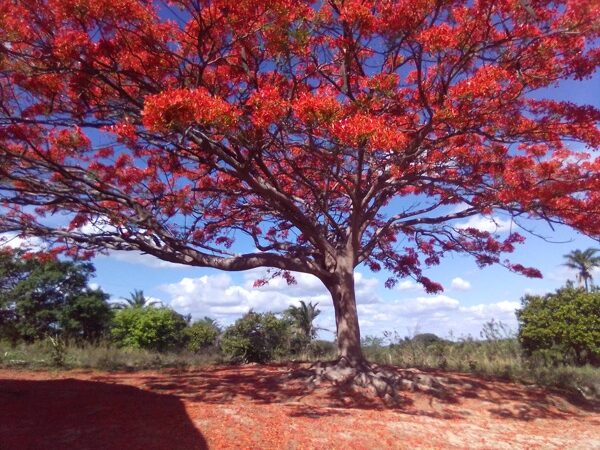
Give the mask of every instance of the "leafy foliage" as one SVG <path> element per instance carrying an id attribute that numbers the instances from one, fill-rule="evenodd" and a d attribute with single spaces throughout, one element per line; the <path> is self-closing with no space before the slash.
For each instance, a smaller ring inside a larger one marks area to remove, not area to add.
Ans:
<path id="1" fill-rule="evenodd" d="M 600 364 L 600 291 L 590 292 L 568 286 L 544 296 L 527 295 L 522 300 L 522 307 L 517 313 L 519 324 L 519 340 L 526 353 L 552 361 L 567 362 L 571 360 L 579 364 L 589 363 Z"/>
<path id="2" fill-rule="evenodd" d="M 204 319 L 196 321 L 190 325 L 185 330 L 186 342 L 186 346 L 189 351 L 196 353 L 215 346 L 221 333 L 221 330 L 216 321 L 206 316 Z"/>
<path id="3" fill-rule="evenodd" d="M 247 362 L 257 362 L 262 363 L 270 361 L 276 356 L 285 353 L 289 335 L 289 322 L 278 318 L 273 313 L 258 313 L 250 311 L 225 330 L 221 340 L 221 347 L 224 353 L 236 360 Z"/>
<path id="4" fill-rule="evenodd" d="M 423 271 L 453 252 L 471 255 L 479 266 L 498 265 L 537 278 L 541 273 L 505 258 L 525 238 L 460 226 L 467 218 L 504 212 L 518 222 L 523 216 L 563 224 L 599 238 L 600 159 L 574 148 L 598 149 L 600 112 L 597 107 L 550 99 L 544 90 L 563 80 L 590 78 L 600 64 L 597 0 L 519 1 L 307 1 L 273 0 L 266 2 L 127 0 L 0 0 L 0 205 L 0 230 L 44 237 L 52 251 L 88 255 L 103 249 L 141 251 L 174 263 L 236 271 L 268 266 L 292 283 L 291 270 L 312 274 L 327 285 L 348 332 L 338 337 L 341 350 L 360 360 L 360 337 L 353 286 L 354 268 L 360 264 L 390 273 L 389 288 L 402 277 L 413 277 L 431 293 L 443 288 Z M 248 254 L 234 251 L 239 235 L 251 241 L 258 251 Z"/>
<path id="5" fill-rule="evenodd" d="M 114 306 L 116 309 L 131 308 L 141 308 L 155 306 L 160 303 L 157 301 L 152 301 L 147 299 L 144 294 L 142 290 L 135 290 L 131 292 L 129 298 L 123 298 L 119 303 L 115 303 Z"/>
<path id="6" fill-rule="evenodd" d="M 23 259 L 21 253 L 2 253 L 0 257 L 0 327 L 3 335 L 13 340 L 22 339 L 30 342 L 51 335 L 60 334 L 63 338 L 88 341 L 97 340 L 104 336 L 110 324 L 112 313 L 107 302 L 109 295 L 98 289 L 88 288 L 88 283 L 95 270 L 91 264 L 68 261 L 29 259 Z"/>
<path id="7" fill-rule="evenodd" d="M 563 265 L 577 271 L 577 275 L 578 281 L 584 285 L 586 290 L 590 288 L 589 283 L 593 281 L 592 272 L 594 268 L 600 267 L 600 256 L 595 256 L 600 250 L 593 248 L 589 248 L 583 251 L 579 250 L 575 250 L 564 256 L 567 262 Z"/>
<path id="8" fill-rule="evenodd" d="M 307 303 L 301 300 L 299 306 L 291 305 L 284 313 L 284 319 L 288 320 L 291 324 L 292 330 L 291 347 L 297 351 L 301 351 L 307 348 L 316 336 L 318 331 L 313 323 L 316 317 L 322 312 L 317 308 L 318 304 Z"/>
<path id="9" fill-rule="evenodd" d="M 436 335 L 432 333 L 420 333 L 412 337 L 412 341 L 419 344 L 425 345 L 425 346 L 434 344 L 442 341 L 442 339 Z"/>
<path id="10" fill-rule="evenodd" d="M 158 308 L 128 308 L 117 311 L 114 318 L 114 323 L 111 333 L 118 345 L 128 347 L 160 351 L 181 348 L 184 340 L 184 333 L 187 323 L 183 317 L 171 309 L 166 307 Z"/>

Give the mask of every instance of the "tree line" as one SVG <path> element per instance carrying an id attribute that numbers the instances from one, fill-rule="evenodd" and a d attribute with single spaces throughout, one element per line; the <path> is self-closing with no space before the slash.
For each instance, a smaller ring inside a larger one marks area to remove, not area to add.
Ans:
<path id="1" fill-rule="evenodd" d="M 249 312 L 225 329 L 216 320 L 207 317 L 193 322 L 191 315 L 184 316 L 159 302 L 146 298 L 142 290 L 134 290 L 129 297 L 113 303 L 108 302 L 110 295 L 98 288 L 90 288 L 89 281 L 96 271 L 91 263 L 65 260 L 27 258 L 22 252 L 2 251 L 0 255 L 0 338 L 12 342 L 33 342 L 51 337 L 74 343 L 99 343 L 107 340 L 119 346 L 159 351 L 183 351 L 197 352 L 218 350 L 241 362 L 265 362 L 277 355 L 300 353 L 307 350 L 318 331 L 313 321 L 321 313 L 316 304 L 302 302 L 297 306 L 292 305 L 281 314 Z"/>
<path id="2" fill-rule="evenodd" d="M 0 256 L 0 338 L 14 343 L 39 341 L 49 337 L 76 344 L 110 342 L 117 346 L 164 352 L 219 352 L 236 362 L 261 362 L 319 351 L 325 344 L 314 344 L 319 330 L 313 322 L 321 312 L 315 304 L 302 301 L 279 314 L 250 311 L 226 328 L 208 316 L 193 322 L 191 315 L 184 316 L 158 301 L 147 298 L 141 290 L 134 290 L 129 297 L 110 304 L 110 295 L 98 288 L 91 288 L 89 282 L 95 271 L 92 263 L 64 260 L 27 258 L 21 251 L 1 251 Z M 577 269 L 578 286 L 570 282 L 553 293 L 524 296 L 517 317 L 519 323 L 518 340 L 524 355 L 539 360 L 544 364 L 600 364 L 600 291 L 593 283 L 592 273 L 600 264 L 596 249 L 574 250 L 565 256 L 568 267 Z M 421 340 L 435 335 L 420 335 L 414 339 Z M 366 338 L 362 345 L 371 346 Z"/>
<path id="3" fill-rule="evenodd" d="M 373 375 L 362 353 L 354 277 L 356 267 L 388 273 L 387 287 L 409 276 L 431 293 L 443 290 L 439 282 L 425 275 L 445 257 L 461 254 L 472 257 L 478 266 L 498 265 L 533 278 L 542 273 L 509 257 L 526 236 L 518 230 L 531 228 L 523 220 L 565 225 L 594 239 L 600 239 L 600 167 L 597 157 L 600 109 L 595 105 L 557 99 L 550 94 L 562 80 L 588 81 L 600 67 L 597 0 L 558 1 L 346 1 L 294 2 L 279 0 L 264 2 L 128 0 L 101 2 L 51 1 L 12 0 L 2 2 L 0 60 L 0 231 L 41 238 L 52 251 L 86 257 L 104 250 L 140 251 L 169 262 L 228 271 L 269 268 L 292 283 L 291 271 L 316 276 L 330 294 L 335 316 L 339 367 Z M 482 216 L 493 221 L 499 215 L 511 218 L 510 234 L 461 225 Z"/>

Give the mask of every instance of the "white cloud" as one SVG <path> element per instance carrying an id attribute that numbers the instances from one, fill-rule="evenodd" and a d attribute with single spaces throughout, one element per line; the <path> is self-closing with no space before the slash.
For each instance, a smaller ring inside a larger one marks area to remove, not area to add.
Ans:
<path id="1" fill-rule="evenodd" d="M 191 313 L 194 318 L 206 316 L 214 317 L 226 325 L 232 322 L 251 309 L 260 312 L 281 312 L 291 305 L 298 305 L 301 299 L 306 302 L 318 303 L 318 307 L 322 312 L 315 321 L 316 326 L 330 330 L 336 329 L 330 294 L 320 280 L 308 274 L 294 273 L 297 284 L 288 286 L 284 279 L 278 278 L 273 279 L 267 285 L 257 288 L 253 287 L 254 280 L 264 276 L 266 271 L 257 269 L 245 273 L 241 282 L 237 284 L 229 274 L 223 273 L 195 278 L 184 278 L 177 282 L 164 285 L 159 288 L 165 293 L 165 301 L 179 312 L 185 314 Z M 367 305 L 378 301 L 377 292 L 378 280 L 356 272 L 355 277 L 355 286 L 360 305 Z"/>
<path id="2" fill-rule="evenodd" d="M 84 234 L 93 235 L 93 234 L 114 233 L 117 229 L 111 224 L 109 219 L 105 217 L 101 217 L 93 220 L 93 221 L 85 223 L 85 224 L 78 228 L 78 231 Z"/>
<path id="3" fill-rule="evenodd" d="M 297 284 L 288 286 L 284 280 L 274 279 L 266 286 L 258 288 L 252 287 L 254 280 L 265 274 L 260 269 L 246 273 L 238 283 L 229 274 L 223 273 L 195 278 L 184 278 L 177 282 L 164 285 L 159 288 L 166 294 L 162 298 L 175 309 L 184 314 L 191 313 L 194 318 L 206 316 L 214 317 L 226 326 L 251 309 L 260 312 L 281 312 L 289 306 L 302 300 L 319 304 L 320 313 L 315 324 L 330 331 L 320 333 L 323 338 L 331 339 L 336 326 L 330 295 L 318 279 L 306 274 L 294 274 Z M 451 331 L 456 336 L 472 335 L 477 337 L 484 323 L 493 318 L 515 328 L 516 324 L 514 310 L 520 305 L 516 302 L 501 302 L 485 304 L 465 305 L 459 299 L 446 295 L 418 295 L 414 297 L 384 301 L 379 296 L 378 290 L 380 283 L 375 279 L 356 272 L 356 286 L 359 318 L 362 335 L 380 335 L 384 330 L 403 332 L 417 329 L 421 332 L 431 332 L 447 337 Z"/>
<path id="4" fill-rule="evenodd" d="M 444 295 L 437 295 L 429 297 L 420 297 L 396 300 L 392 302 L 383 302 L 367 305 L 359 305 L 359 319 L 363 335 L 373 334 L 380 335 L 384 330 L 391 331 L 396 331 L 401 335 L 405 333 L 410 336 L 416 332 L 431 332 L 441 336 L 450 336 L 458 337 L 470 335 L 478 338 L 483 325 L 491 319 L 502 322 L 512 329 L 516 329 L 516 318 L 514 312 L 519 306 L 518 302 L 503 301 L 495 303 L 468 305 L 464 305 L 457 299 Z"/>
<path id="5" fill-rule="evenodd" d="M 36 251 L 43 250 L 45 246 L 43 241 L 39 238 L 35 237 L 21 237 L 16 233 L 4 233 L 0 235 L 0 248 L 20 249 L 27 250 Z"/>
<path id="6" fill-rule="evenodd" d="M 496 216 L 490 217 L 478 215 L 470 217 L 467 221 L 456 224 L 456 228 L 460 229 L 473 228 L 481 231 L 493 233 L 502 233 L 510 231 L 512 223 L 510 219 L 504 219 Z"/>
<path id="7" fill-rule="evenodd" d="M 174 268 L 185 268 L 190 266 L 174 263 L 162 260 L 151 255 L 135 251 L 114 250 L 107 253 L 98 255 L 98 258 L 111 258 L 121 262 L 136 265 L 142 265 L 146 267 L 157 269 Z"/>
<path id="8" fill-rule="evenodd" d="M 401 281 L 396 288 L 401 291 L 410 291 L 423 292 L 425 291 L 424 287 L 420 284 L 413 281 L 414 280 L 407 280 L 409 279 Z"/>
<path id="9" fill-rule="evenodd" d="M 471 284 L 470 282 L 459 277 L 456 277 L 451 280 L 451 287 L 454 289 L 462 291 L 466 291 L 471 289 Z"/>
<path id="10" fill-rule="evenodd" d="M 578 280 L 577 278 L 578 274 L 577 270 L 572 269 L 562 265 L 548 272 L 546 278 L 553 281 L 558 282 L 562 285 L 568 280 L 573 281 L 577 286 Z M 597 267 L 592 270 L 591 274 L 594 282 L 597 285 L 600 280 L 600 267 Z"/>

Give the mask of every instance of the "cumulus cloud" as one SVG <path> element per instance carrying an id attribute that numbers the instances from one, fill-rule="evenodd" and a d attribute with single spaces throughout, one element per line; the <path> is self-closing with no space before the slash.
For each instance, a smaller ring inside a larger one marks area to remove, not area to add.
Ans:
<path id="1" fill-rule="evenodd" d="M 43 241 L 39 238 L 35 237 L 29 237 L 25 238 L 21 237 L 16 233 L 2 233 L 0 236 L 0 248 L 21 249 L 34 251 L 43 250 L 45 246 Z"/>
<path id="2" fill-rule="evenodd" d="M 78 231 L 84 234 L 93 235 L 93 234 L 114 233 L 117 229 L 111 224 L 109 219 L 105 217 L 99 217 L 92 221 L 85 224 L 78 228 Z"/>
<path id="3" fill-rule="evenodd" d="M 457 229 L 474 228 L 481 231 L 493 233 L 504 233 L 510 231 L 512 225 L 511 220 L 501 218 L 496 216 L 490 217 L 478 215 L 470 217 L 467 221 L 456 224 Z"/>
<path id="4" fill-rule="evenodd" d="M 384 331 L 395 331 L 409 336 L 415 332 L 431 332 L 441 336 L 450 336 L 459 337 L 468 335 L 478 337 L 484 324 L 493 318 L 506 324 L 511 329 L 516 329 L 515 311 L 519 306 L 518 302 L 501 301 L 494 303 L 467 305 L 462 304 L 459 300 L 445 295 L 409 298 L 368 305 L 358 305 L 359 317 L 363 335 L 370 334 L 379 335 Z"/>
<path id="5" fill-rule="evenodd" d="M 462 291 L 466 291 L 471 289 L 471 284 L 470 282 L 459 277 L 456 277 L 451 280 L 451 287 L 454 289 Z"/>
<path id="6" fill-rule="evenodd" d="M 424 287 L 420 284 L 413 281 L 414 280 L 407 280 L 409 279 L 401 281 L 397 286 L 397 289 L 401 291 L 408 291 L 423 292 L 425 291 Z"/>
<path id="7" fill-rule="evenodd" d="M 151 255 L 136 251 L 113 250 L 104 255 L 98 255 L 99 258 L 110 258 L 122 262 L 134 265 L 140 265 L 155 269 L 163 269 L 167 268 L 171 269 L 176 268 L 185 268 L 190 266 L 183 265 L 161 260 Z"/>
<path id="8" fill-rule="evenodd" d="M 166 293 L 170 304 L 177 310 L 184 313 L 191 313 L 194 317 L 211 316 L 217 317 L 225 322 L 230 322 L 251 309 L 260 312 L 270 311 L 277 312 L 282 311 L 292 304 L 296 304 L 301 300 L 323 303 L 329 300 L 329 295 L 325 288 L 317 285 L 312 278 L 304 274 L 295 274 L 297 285 L 286 286 L 285 280 L 282 284 L 279 279 L 272 280 L 268 285 L 258 288 L 252 286 L 255 279 L 259 278 L 263 275 L 252 270 L 253 274 L 247 273 L 241 283 L 237 284 L 229 274 L 204 275 L 198 278 L 184 278 L 177 282 L 161 286 L 161 290 Z"/>
<path id="9" fill-rule="evenodd" d="M 318 307 L 322 312 L 315 321 L 316 325 L 323 329 L 323 337 L 331 339 L 335 324 L 330 294 L 318 279 L 308 274 L 294 273 L 296 284 L 288 286 L 284 279 L 276 278 L 263 287 L 253 287 L 254 281 L 265 276 L 265 271 L 256 269 L 245 273 L 237 283 L 232 276 L 226 273 L 222 273 L 194 278 L 184 278 L 177 282 L 163 285 L 159 288 L 164 294 L 164 301 L 182 314 L 191 314 L 195 318 L 206 316 L 215 318 L 225 325 L 231 323 L 251 309 L 258 312 L 281 312 L 291 305 L 298 305 L 300 301 L 318 303 Z M 355 284 L 360 305 L 378 302 L 377 293 L 378 280 L 356 272 Z"/>
<path id="10" fill-rule="evenodd" d="M 182 314 L 191 314 L 195 318 L 209 316 L 217 319 L 226 326 L 251 309 L 260 312 L 280 312 L 301 300 L 317 303 L 322 311 L 315 322 L 317 326 L 327 330 L 321 332 L 321 338 L 332 339 L 335 328 L 334 313 L 329 293 L 319 280 L 308 274 L 294 274 L 297 284 L 288 286 L 284 280 L 278 278 L 271 281 L 268 285 L 258 288 L 253 287 L 254 280 L 264 275 L 264 271 L 256 270 L 245 273 L 237 282 L 231 275 L 224 273 L 193 278 L 184 278 L 177 282 L 161 286 L 163 300 Z M 466 305 L 456 298 L 446 295 L 427 295 L 419 293 L 413 297 L 385 300 L 379 296 L 380 281 L 356 272 L 357 305 L 362 335 L 381 335 L 383 331 L 397 331 L 402 334 L 417 329 L 423 332 L 432 332 L 445 337 L 452 333 L 457 337 L 469 335 L 478 336 L 483 324 L 493 318 L 515 327 L 514 310 L 520 305 L 516 302 L 501 302 L 485 304 Z"/>
<path id="11" fill-rule="evenodd" d="M 578 270 L 570 268 L 564 266 L 560 266 L 560 267 L 554 270 L 549 274 L 548 278 L 557 281 L 565 282 L 568 280 L 576 281 L 578 276 Z M 598 276 L 600 276 L 600 267 L 595 267 L 591 270 L 591 274 L 594 279 Z"/>

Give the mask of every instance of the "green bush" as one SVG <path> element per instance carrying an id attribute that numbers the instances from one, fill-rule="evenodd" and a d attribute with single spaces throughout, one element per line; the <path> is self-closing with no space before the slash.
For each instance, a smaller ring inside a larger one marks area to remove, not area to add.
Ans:
<path id="1" fill-rule="evenodd" d="M 600 292 L 587 292 L 581 289 L 574 289 L 571 285 L 544 296 L 527 295 L 522 300 L 522 308 L 517 313 L 519 324 L 519 342 L 527 355 L 541 360 L 544 364 L 553 363 L 600 364 Z"/>
<path id="2" fill-rule="evenodd" d="M 323 340 L 314 340 L 309 344 L 308 349 L 308 356 L 313 359 L 333 359 L 337 357 L 337 346 L 334 342 Z"/>
<path id="3" fill-rule="evenodd" d="M 31 343 L 19 342 L 15 344 L 9 341 L 0 341 L 0 367 L 13 368 L 42 369 L 57 368 L 71 369 L 80 368 L 104 370 L 142 370 L 168 368 L 186 368 L 201 367 L 211 364 L 220 364 L 224 362 L 220 355 L 215 352 L 204 352 L 197 354 L 186 352 L 163 352 L 159 353 L 153 350 L 127 347 L 117 347 L 114 343 L 108 342 L 86 343 L 77 343 L 65 341 L 52 343 L 50 339 Z"/>
<path id="4" fill-rule="evenodd" d="M 216 322 L 212 319 L 206 317 L 203 319 L 195 322 L 185 329 L 186 342 L 186 346 L 189 351 L 195 353 L 202 351 L 215 346 L 220 335 L 221 331 Z"/>
<path id="5" fill-rule="evenodd" d="M 171 309 L 166 307 L 159 308 L 129 308 L 117 311 L 114 318 L 114 323 L 111 332 L 114 339 L 119 346 L 160 351 L 159 352 L 181 348 L 184 341 L 184 333 L 187 323 L 183 317 Z"/>
<path id="6" fill-rule="evenodd" d="M 221 347 L 224 353 L 234 360 L 245 362 L 255 362 L 262 363 L 270 361 L 277 356 L 286 355 L 290 331 L 289 322 L 278 318 L 273 313 L 266 313 L 262 314 L 250 311 L 225 330 L 221 340 Z"/>
<path id="7" fill-rule="evenodd" d="M 421 334 L 417 334 L 411 339 L 415 343 L 419 343 L 428 346 L 442 341 L 442 339 L 436 335 L 432 333 L 419 333 Z"/>
<path id="8" fill-rule="evenodd" d="M 73 261 L 25 259 L 20 251 L 11 252 L 0 251 L 0 338 L 9 339 L 14 343 L 21 341 L 31 342 L 43 339 L 49 335 L 58 336 L 62 339 L 88 342 L 97 341 L 106 336 L 113 315 L 108 301 L 109 295 L 98 289 L 89 289 L 88 284 L 95 270 L 92 264 Z"/>

